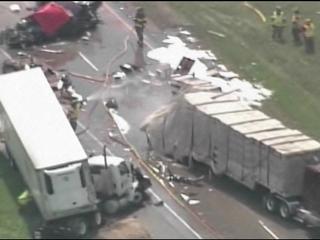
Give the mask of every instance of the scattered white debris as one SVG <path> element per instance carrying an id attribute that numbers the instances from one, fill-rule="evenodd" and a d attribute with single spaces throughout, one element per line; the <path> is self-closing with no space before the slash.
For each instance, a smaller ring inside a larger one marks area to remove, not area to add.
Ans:
<path id="1" fill-rule="evenodd" d="M 180 196 L 181 196 L 183 200 L 187 202 L 190 198 L 190 197 L 185 194 L 181 193 Z"/>
<path id="2" fill-rule="evenodd" d="M 114 109 L 110 109 L 110 112 L 112 115 L 122 134 L 127 134 L 129 132 L 130 128 L 130 126 L 126 120 L 117 114 L 117 113 Z"/>
<path id="3" fill-rule="evenodd" d="M 218 64 L 217 66 L 219 70 L 224 71 L 228 71 L 227 67 L 226 66 L 222 64 Z"/>
<path id="4" fill-rule="evenodd" d="M 187 41 L 191 43 L 195 43 L 199 41 L 195 38 L 193 37 L 189 37 L 185 39 L 187 40 Z"/>
<path id="5" fill-rule="evenodd" d="M 155 73 L 148 71 L 148 76 L 153 77 L 157 76 L 156 75 Z"/>
<path id="6" fill-rule="evenodd" d="M 175 188 L 175 185 L 170 181 L 167 183 L 173 188 Z"/>
<path id="7" fill-rule="evenodd" d="M 226 79 L 238 78 L 239 76 L 239 75 L 231 71 L 227 71 L 227 72 L 224 71 L 220 71 L 219 74 L 220 76 Z"/>
<path id="8" fill-rule="evenodd" d="M 124 8 L 122 7 L 120 7 L 120 10 L 124 10 Z"/>
<path id="9" fill-rule="evenodd" d="M 174 36 L 168 36 L 167 39 L 163 40 L 162 42 L 170 44 L 175 44 L 183 46 L 187 45 L 179 38 Z"/>
<path id="10" fill-rule="evenodd" d="M 155 172 L 158 173 L 160 172 L 159 169 L 156 168 L 152 166 L 149 167 Z"/>
<path id="11" fill-rule="evenodd" d="M 184 189 L 187 190 L 188 188 L 188 186 L 184 186 Z"/>
<path id="12" fill-rule="evenodd" d="M 123 80 L 126 76 L 127 75 L 123 72 L 115 72 L 117 73 L 113 74 L 113 76 L 112 76 L 114 80 Z"/>
<path id="13" fill-rule="evenodd" d="M 210 30 L 208 30 L 208 33 L 212 34 L 219 37 L 224 38 L 226 37 L 224 34 L 220 33 Z"/>
<path id="14" fill-rule="evenodd" d="M 21 11 L 21 9 L 19 5 L 17 4 L 11 4 L 9 7 L 12 12 L 16 12 L 16 13 Z"/>
<path id="15" fill-rule="evenodd" d="M 252 66 L 256 66 L 258 64 L 254 62 L 251 63 Z"/>
<path id="16" fill-rule="evenodd" d="M 260 85 L 254 85 L 247 81 L 238 79 L 240 75 L 228 70 L 226 66 L 222 64 L 218 64 L 216 69 L 210 69 L 208 72 L 208 68 L 201 60 L 203 59 L 215 61 L 217 60 L 214 54 L 210 51 L 192 49 L 188 48 L 180 38 L 176 37 L 168 36 L 169 37 L 163 41 L 170 44 L 166 47 L 162 47 L 149 51 L 146 55 L 150 58 L 158 61 L 163 64 L 169 64 L 172 69 L 177 69 L 183 58 L 188 58 L 194 60 L 194 63 L 190 70 L 186 75 L 190 75 L 201 80 L 207 81 L 214 86 L 220 88 L 222 92 L 236 91 L 236 93 L 240 99 L 250 105 L 260 106 L 262 101 L 271 96 L 272 92 L 269 90 L 264 88 Z M 222 77 L 212 77 L 213 75 L 217 75 L 217 73 Z M 171 77 L 175 77 L 172 74 Z M 224 80 L 228 78 L 228 81 Z"/>
<path id="17" fill-rule="evenodd" d="M 181 33 L 179 34 L 181 34 L 189 36 L 192 34 L 188 31 L 184 30 L 179 32 Z"/>
<path id="18" fill-rule="evenodd" d="M 211 192 L 214 190 L 211 188 L 210 187 L 208 191 Z"/>
<path id="19" fill-rule="evenodd" d="M 85 41 L 89 41 L 91 39 L 87 36 L 82 36 L 81 39 Z"/>
<path id="20" fill-rule="evenodd" d="M 151 84 L 151 81 L 144 79 L 143 79 L 140 81 L 147 84 Z"/>
<path id="21" fill-rule="evenodd" d="M 62 50 L 55 50 L 44 48 L 39 49 L 40 52 L 43 52 L 57 54 L 61 54 L 65 52 Z"/>
<path id="22" fill-rule="evenodd" d="M 200 201 L 198 200 L 189 200 L 188 204 L 189 203 L 191 205 L 195 205 L 200 203 Z"/>

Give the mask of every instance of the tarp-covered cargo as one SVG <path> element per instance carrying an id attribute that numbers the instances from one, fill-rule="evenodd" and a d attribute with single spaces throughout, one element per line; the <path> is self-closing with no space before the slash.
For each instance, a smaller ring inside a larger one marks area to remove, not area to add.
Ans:
<path id="1" fill-rule="evenodd" d="M 150 143 L 153 149 L 161 154 L 169 154 L 177 160 L 192 158 L 197 161 L 205 163 L 210 166 L 215 174 L 225 174 L 253 189 L 259 184 L 284 197 L 299 196 L 302 192 L 303 178 L 306 165 L 314 163 L 314 156 L 320 154 L 320 143 L 304 135 L 299 131 L 286 128 L 282 123 L 272 118 L 240 101 L 236 95 L 213 92 L 193 92 L 185 95 L 169 108 L 151 119 L 145 125 L 144 130 L 148 133 Z"/>

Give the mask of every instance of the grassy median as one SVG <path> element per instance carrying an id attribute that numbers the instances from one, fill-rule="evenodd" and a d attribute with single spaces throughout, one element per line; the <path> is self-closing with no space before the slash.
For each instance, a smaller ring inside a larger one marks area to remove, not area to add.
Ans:
<path id="1" fill-rule="evenodd" d="M 19 211 L 19 208 L 17 204 L 16 198 L 24 189 L 22 180 L 19 173 L 10 167 L 7 160 L 0 154 L 0 238 L 9 238 L 14 239 L 29 238 L 29 234 L 27 222 L 25 219 L 23 212 Z"/>
<path id="2" fill-rule="evenodd" d="M 243 2 L 167 2 L 165 7 L 160 7 L 160 3 L 135 2 L 136 4 L 144 6 L 148 17 L 163 28 L 167 24 L 175 25 L 172 21 L 176 21 L 177 26 L 184 25 L 197 37 L 201 40 L 202 48 L 210 48 L 224 64 L 231 70 L 239 73 L 242 78 L 252 82 L 260 82 L 266 87 L 275 91 L 272 99 L 265 102 L 262 111 L 282 121 L 289 127 L 298 129 L 320 140 L 320 67 L 320 36 L 317 30 L 320 17 L 317 13 L 320 9 L 320 2 L 249 2 L 264 14 L 267 19 L 265 24 L 255 12 L 243 5 Z M 313 56 L 309 56 L 304 53 L 304 47 L 294 47 L 292 39 L 290 25 L 292 11 L 297 5 L 300 9 L 303 18 L 312 18 L 316 26 L 315 44 L 317 53 Z M 287 21 L 285 32 L 286 44 L 275 43 L 271 39 L 270 16 L 277 4 L 283 8 Z M 223 38 L 208 33 L 208 29 L 223 34 L 227 37 Z M 161 15 L 161 8 L 164 14 Z M 155 3 L 159 6 L 154 7 Z"/>

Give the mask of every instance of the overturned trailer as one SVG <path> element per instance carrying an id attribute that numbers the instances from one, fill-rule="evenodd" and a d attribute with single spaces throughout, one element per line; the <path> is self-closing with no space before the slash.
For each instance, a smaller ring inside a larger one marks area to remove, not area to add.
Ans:
<path id="1" fill-rule="evenodd" d="M 319 204 L 318 181 L 320 176 L 318 163 L 320 155 L 320 143 L 303 134 L 299 131 L 287 128 L 280 122 L 272 118 L 240 101 L 236 94 L 224 94 L 220 92 L 193 92 L 184 95 L 174 103 L 158 112 L 148 120 L 143 128 L 147 134 L 149 143 L 154 151 L 164 155 L 168 155 L 177 160 L 187 160 L 191 163 L 197 161 L 206 164 L 215 175 L 225 175 L 253 190 L 262 190 L 264 195 L 263 202 L 267 210 L 271 212 L 278 211 L 283 218 L 293 217 L 312 226 L 319 226 L 318 216 Z M 313 188 L 309 189 L 311 181 Z"/>

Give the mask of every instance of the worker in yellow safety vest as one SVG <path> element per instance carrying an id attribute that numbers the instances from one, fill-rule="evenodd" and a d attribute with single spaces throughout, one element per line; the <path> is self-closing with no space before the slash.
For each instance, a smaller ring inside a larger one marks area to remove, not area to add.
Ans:
<path id="1" fill-rule="evenodd" d="M 272 35 L 272 39 L 279 42 L 284 43 L 283 34 L 283 33 L 285 26 L 286 20 L 284 16 L 284 13 L 278 5 L 276 8 L 276 9 L 271 17 L 272 31 L 273 29 Z"/>
<path id="2" fill-rule="evenodd" d="M 315 53 L 314 38 L 314 32 L 315 26 L 311 19 L 306 19 L 306 20 L 303 26 L 304 37 L 305 45 L 305 50 L 307 54 L 313 54 Z"/>
<path id="3" fill-rule="evenodd" d="M 298 8 L 296 8 L 293 13 L 291 21 L 292 23 L 292 34 L 295 46 L 301 46 L 302 44 L 301 36 L 302 30 L 301 16 L 300 12 Z"/>
<path id="4" fill-rule="evenodd" d="M 27 205 L 32 199 L 30 192 L 27 190 L 26 190 L 21 194 L 20 194 L 17 200 L 18 200 L 18 204 L 22 207 Z"/>
<path id="5" fill-rule="evenodd" d="M 144 9 L 140 7 L 138 7 L 136 11 L 136 14 L 134 20 L 136 33 L 138 38 L 138 45 L 141 47 L 143 47 L 143 33 L 146 22 L 147 22 L 146 19 L 144 11 Z"/>

